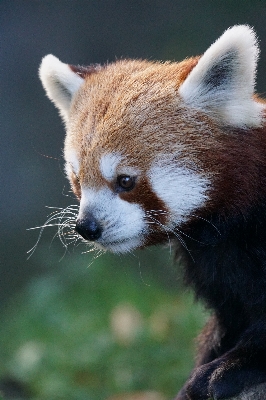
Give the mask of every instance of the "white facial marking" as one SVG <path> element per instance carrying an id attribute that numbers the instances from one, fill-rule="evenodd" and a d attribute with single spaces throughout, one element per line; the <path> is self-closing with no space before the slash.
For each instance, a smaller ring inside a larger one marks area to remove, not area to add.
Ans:
<path id="1" fill-rule="evenodd" d="M 104 154 L 101 158 L 100 163 L 100 170 L 102 174 L 103 177 L 109 182 L 113 180 L 119 175 L 123 175 L 136 176 L 140 173 L 139 169 L 129 166 L 119 165 L 119 164 L 123 159 L 123 157 L 118 153 L 113 152 L 113 153 Z"/>
<path id="2" fill-rule="evenodd" d="M 169 223 L 172 225 L 177 225 L 188 220 L 191 213 L 199 207 L 203 206 L 208 198 L 206 192 L 209 186 L 209 180 L 184 166 L 179 166 L 168 160 L 163 156 L 161 160 L 153 165 L 149 172 L 149 176 L 152 188 L 159 198 L 162 199 L 168 208 L 171 214 Z"/>
<path id="3" fill-rule="evenodd" d="M 101 157 L 100 164 L 100 169 L 103 177 L 108 181 L 110 181 L 114 179 L 116 175 L 116 170 L 118 165 L 122 158 L 120 154 L 116 153 L 107 153 L 109 154 L 105 154 Z"/>
<path id="4" fill-rule="evenodd" d="M 91 213 L 96 220 L 101 226 L 103 230 L 101 238 L 95 243 L 100 245 L 105 249 L 115 253 L 124 253 L 132 250 L 140 246 L 143 241 L 145 233 L 145 213 L 141 206 L 137 204 L 127 202 L 107 188 L 103 188 L 97 191 L 91 189 L 83 188 L 80 205 L 79 218 L 85 217 L 87 212 Z"/>
<path id="5" fill-rule="evenodd" d="M 66 163 L 65 166 L 65 170 L 69 180 L 73 171 L 78 177 L 79 173 L 79 163 L 77 155 L 75 150 L 71 149 L 66 149 L 64 155 Z"/>

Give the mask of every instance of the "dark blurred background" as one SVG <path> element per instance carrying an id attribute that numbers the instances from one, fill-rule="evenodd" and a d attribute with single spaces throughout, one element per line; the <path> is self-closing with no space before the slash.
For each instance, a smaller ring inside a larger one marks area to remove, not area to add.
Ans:
<path id="1" fill-rule="evenodd" d="M 229 27 L 235 24 L 249 24 L 254 27 L 260 40 L 261 54 L 258 69 L 257 91 L 263 94 L 266 89 L 266 0 L 145 0 L 55 0 L 0 0 L 0 62 L 1 114 L 0 118 L 1 150 L 0 164 L 1 172 L 1 228 L 0 291 L 1 311 L 5 310 L 29 281 L 57 269 L 64 250 L 58 240 L 50 243 L 55 232 L 48 229 L 32 257 L 27 261 L 27 252 L 34 244 L 38 236 L 38 231 L 27 231 L 28 228 L 43 224 L 49 211 L 46 206 L 66 206 L 74 201 L 67 196 L 69 188 L 63 172 L 62 152 L 64 136 L 63 125 L 53 105 L 46 97 L 38 77 L 38 67 L 43 56 L 52 53 L 64 62 L 75 64 L 105 63 L 122 57 L 167 60 L 181 60 L 185 57 L 200 54 Z M 154 258 L 148 254 L 144 264 L 151 269 L 148 260 L 150 256 L 159 281 L 164 279 Z M 60 268 L 70 260 L 67 253 L 60 263 Z M 138 260 L 135 267 L 138 271 Z"/>

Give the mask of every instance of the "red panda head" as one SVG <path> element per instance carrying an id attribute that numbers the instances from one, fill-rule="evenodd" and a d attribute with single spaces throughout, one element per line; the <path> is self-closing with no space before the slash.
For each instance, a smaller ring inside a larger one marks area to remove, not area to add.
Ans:
<path id="1" fill-rule="evenodd" d="M 197 217 L 203 217 L 207 210 L 214 210 L 216 206 L 225 207 L 231 194 L 224 196 L 220 187 L 226 187 L 230 192 L 230 175 L 235 163 L 235 154 L 238 150 L 238 141 L 233 138 L 234 130 L 258 129 L 262 123 L 262 104 L 253 98 L 258 49 L 255 35 L 252 29 L 246 26 L 235 26 L 224 33 L 201 57 L 191 58 L 179 63 L 162 63 L 133 60 L 123 60 L 105 66 L 75 67 L 64 64 L 52 55 L 45 56 L 40 67 L 40 76 L 48 96 L 59 109 L 66 126 L 65 155 L 66 171 L 74 192 L 80 200 L 80 207 L 75 230 L 85 238 L 112 252 L 124 252 L 151 244 L 156 244 L 178 235 L 178 230 Z M 226 156 L 229 149 L 231 157 Z"/>

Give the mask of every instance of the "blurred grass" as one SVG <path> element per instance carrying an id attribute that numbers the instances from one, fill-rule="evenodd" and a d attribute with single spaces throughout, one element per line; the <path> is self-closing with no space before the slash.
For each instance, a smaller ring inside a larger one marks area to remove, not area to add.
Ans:
<path id="1" fill-rule="evenodd" d="M 106 399 L 117 394 L 147 391 L 155 391 L 169 398 L 173 397 L 185 381 L 193 364 L 194 344 L 193 339 L 204 323 L 205 315 L 201 307 L 193 303 L 192 295 L 186 291 L 179 289 L 177 284 L 177 290 L 168 289 L 143 268 L 139 269 L 138 262 L 130 257 L 120 259 L 110 256 L 103 256 L 97 259 L 87 269 L 88 257 L 70 254 L 53 268 L 49 268 L 47 274 L 33 279 L 21 293 L 15 298 L 1 317 L 0 328 L 1 341 L 0 345 L 1 369 L 1 377 L 11 377 L 25 384 L 32 394 L 32 398 L 40 400 L 79 399 L 95 400 Z M 54 259 L 59 260 L 60 255 L 42 252 L 40 247 L 37 252 L 42 255 L 41 262 L 54 263 Z M 150 252 L 150 258 L 160 263 L 168 257 L 162 250 Z"/>

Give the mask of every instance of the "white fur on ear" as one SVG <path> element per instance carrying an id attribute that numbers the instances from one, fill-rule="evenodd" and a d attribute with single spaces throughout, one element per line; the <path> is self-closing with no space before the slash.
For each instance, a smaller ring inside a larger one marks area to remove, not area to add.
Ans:
<path id="1" fill-rule="evenodd" d="M 244 25 L 239 25 L 228 29 L 203 55 L 196 66 L 190 73 L 179 89 L 179 93 L 186 104 L 196 109 L 201 110 L 217 120 L 222 124 L 238 127 L 257 127 L 261 125 L 262 115 L 262 105 L 252 99 L 256 76 L 256 69 L 259 50 L 255 33 L 251 27 Z"/>
<path id="2" fill-rule="evenodd" d="M 62 117 L 65 122 L 67 122 L 68 116 L 71 100 L 76 91 L 77 91 L 84 80 L 78 75 L 72 71 L 68 64 L 62 63 L 59 59 L 54 56 L 50 54 L 44 57 L 40 66 L 39 73 L 40 78 L 42 82 L 43 86 L 46 91 L 47 95 L 50 99 L 56 106 L 59 110 Z"/>

